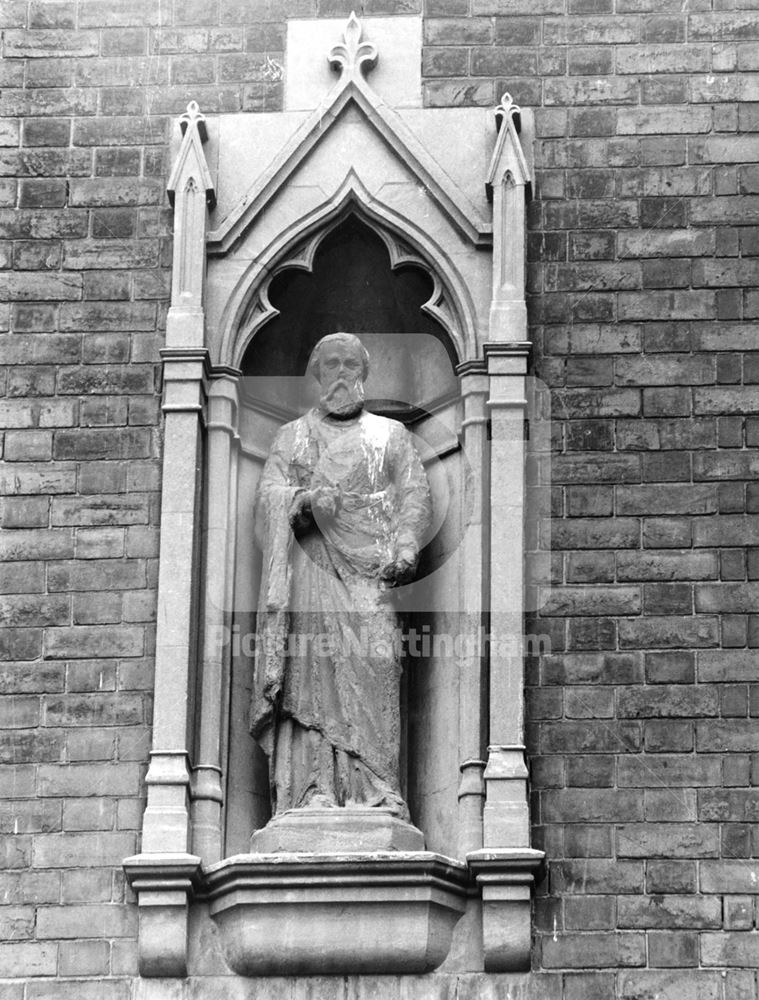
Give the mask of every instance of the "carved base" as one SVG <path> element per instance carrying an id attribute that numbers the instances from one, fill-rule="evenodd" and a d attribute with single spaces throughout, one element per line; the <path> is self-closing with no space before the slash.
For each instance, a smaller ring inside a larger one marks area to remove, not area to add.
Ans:
<path id="1" fill-rule="evenodd" d="M 239 855 L 201 870 L 200 857 L 184 854 L 142 855 L 125 859 L 124 868 L 139 905 L 139 967 L 142 977 L 182 977 L 197 972 L 198 942 L 188 967 L 189 901 L 195 897 L 202 913 L 208 912 L 218 928 L 221 948 L 210 962 L 204 946 L 203 975 L 227 969 L 241 976 L 293 976 L 418 975 L 438 968 L 449 955 L 454 927 L 470 902 L 478 916 L 466 933 L 479 933 L 480 906 L 471 880 L 474 875 L 481 895 L 482 935 L 475 963 L 454 948 L 444 970 L 510 973 L 530 968 L 530 897 L 535 875 L 543 860 L 543 852 L 525 849 L 478 850 L 467 855 L 467 865 L 430 852 L 401 850 L 331 853 L 291 852 Z"/>
<path id="2" fill-rule="evenodd" d="M 250 845 L 251 853 L 328 853 L 394 851 L 424 851 L 424 835 L 417 828 L 385 809 L 365 807 L 347 808 L 306 808 L 287 812 L 275 817 L 263 828 L 252 835 Z"/>
<path id="3" fill-rule="evenodd" d="M 281 854 L 241 856 L 208 869 L 206 882 L 211 915 L 218 927 L 227 963 L 236 974 L 248 976 L 415 974 L 427 972 L 441 964 L 449 951 L 453 927 L 465 909 L 467 870 L 463 865 L 428 852 L 379 852 L 360 854 L 307 855 Z"/>

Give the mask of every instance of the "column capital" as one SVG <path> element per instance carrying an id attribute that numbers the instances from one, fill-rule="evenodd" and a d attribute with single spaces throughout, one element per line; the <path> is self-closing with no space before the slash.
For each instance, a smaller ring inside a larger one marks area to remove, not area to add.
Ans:
<path id="1" fill-rule="evenodd" d="M 163 348 L 160 352 L 163 363 L 163 379 L 164 397 L 162 407 L 163 413 L 192 412 L 203 413 L 206 401 L 210 368 L 208 351 L 204 348 Z"/>

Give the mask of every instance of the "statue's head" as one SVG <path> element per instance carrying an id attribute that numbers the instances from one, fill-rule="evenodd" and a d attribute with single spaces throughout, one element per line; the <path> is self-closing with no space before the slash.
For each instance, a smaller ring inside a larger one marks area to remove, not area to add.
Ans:
<path id="1" fill-rule="evenodd" d="M 321 386 L 320 407 L 332 416 L 340 418 L 355 416 L 363 408 L 364 398 L 363 384 L 369 373 L 369 355 L 359 338 L 350 333 L 335 333 L 323 337 L 314 347 L 309 364 L 309 369 Z"/>

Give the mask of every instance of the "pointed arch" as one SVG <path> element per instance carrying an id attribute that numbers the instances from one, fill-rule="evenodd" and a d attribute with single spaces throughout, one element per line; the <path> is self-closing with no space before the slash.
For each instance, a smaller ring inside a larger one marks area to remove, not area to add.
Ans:
<path id="1" fill-rule="evenodd" d="M 476 355 L 476 332 L 475 309 L 470 292 L 461 278 L 450 255 L 416 224 L 381 202 L 367 190 L 355 170 L 351 169 L 335 193 L 314 210 L 285 227 L 242 272 L 230 294 L 221 320 L 220 363 L 237 367 L 248 344 L 257 331 L 278 312 L 269 300 L 269 289 L 272 279 L 288 267 L 312 272 L 315 255 L 324 239 L 352 213 L 379 237 L 387 249 L 393 271 L 405 264 L 413 264 L 425 270 L 433 282 L 432 295 L 420 308 L 438 322 L 448 337 L 457 360 L 463 361 Z"/>

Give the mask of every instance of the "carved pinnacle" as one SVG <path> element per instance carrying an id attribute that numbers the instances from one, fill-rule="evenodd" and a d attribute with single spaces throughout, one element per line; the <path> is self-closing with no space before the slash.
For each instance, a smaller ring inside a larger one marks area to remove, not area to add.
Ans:
<path id="1" fill-rule="evenodd" d="M 518 135 L 521 128 L 521 109 L 513 100 L 512 96 L 507 92 L 502 95 L 500 104 L 495 108 L 496 130 L 499 131 L 504 121 L 510 117 L 514 122 L 514 124 Z"/>
<path id="2" fill-rule="evenodd" d="M 193 100 L 188 104 L 186 112 L 181 116 L 179 122 L 182 135 L 185 135 L 188 126 L 193 125 L 197 128 L 201 141 L 205 142 L 207 138 L 207 132 L 205 122 L 205 116 L 201 113 L 197 102 Z"/>

